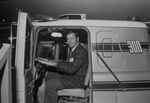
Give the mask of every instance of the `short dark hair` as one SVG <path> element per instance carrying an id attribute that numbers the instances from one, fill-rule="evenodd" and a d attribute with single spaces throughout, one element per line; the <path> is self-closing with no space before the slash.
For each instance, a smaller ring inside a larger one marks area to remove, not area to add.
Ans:
<path id="1" fill-rule="evenodd" d="M 79 36 L 77 32 L 70 31 L 66 34 L 69 35 L 67 34 L 72 34 L 73 33 L 76 37 L 80 37 Z"/>

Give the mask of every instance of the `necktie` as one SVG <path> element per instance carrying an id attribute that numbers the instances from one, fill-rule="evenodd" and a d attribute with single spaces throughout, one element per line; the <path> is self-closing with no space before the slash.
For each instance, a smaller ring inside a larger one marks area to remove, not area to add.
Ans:
<path id="1" fill-rule="evenodd" d="M 69 58 L 72 54 L 72 49 L 70 49 Z"/>

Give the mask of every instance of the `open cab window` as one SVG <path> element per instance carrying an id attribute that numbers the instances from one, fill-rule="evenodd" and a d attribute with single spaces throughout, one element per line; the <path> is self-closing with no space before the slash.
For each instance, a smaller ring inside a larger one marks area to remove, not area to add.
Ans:
<path id="1" fill-rule="evenodd" d="M 39 57 L 51 60 L 60 60 L 65 61 L 67 58 L 69 54 L 69 50 L 70 50 L 67 44 L 66 35 L 69 31 L 71 31 L 75 32 L 79 34 L 79 39 L 80 37 L 79 41 L 86 49 L 87 47 L 87 41 L 88 39 L 87 32 L 86 30 L 82 28 L 78 28 L 56 27 L 41 27 L 43 28 L 39 28 L 37 32 L 37 42 L 36 51 L 35 55 L 36 53 L 36 58 Z"/>

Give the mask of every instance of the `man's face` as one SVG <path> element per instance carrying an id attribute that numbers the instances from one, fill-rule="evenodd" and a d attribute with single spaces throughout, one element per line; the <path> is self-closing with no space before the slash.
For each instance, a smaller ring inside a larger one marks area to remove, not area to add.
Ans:
<path id="1" fill-rule="evenodd" d="M 74 35 L 76 34 L 73 33 L 71 33 L 67 35 L 67 42 L 69 46 L 70 47 L 74 47 L 79 40 L 79 38 Z"/>

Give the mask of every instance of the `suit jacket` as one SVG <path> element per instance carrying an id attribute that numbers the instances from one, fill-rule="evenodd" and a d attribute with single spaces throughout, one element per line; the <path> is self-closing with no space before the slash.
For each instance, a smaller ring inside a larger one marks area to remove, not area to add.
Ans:
<path id="1" fill-rule="evenodd" d="M 80 44 L 78 44 L 74 51 L 73 51 L 71 55 L 68 59 L 67 61 L 62 61 L 58 62 L 57 67 L 57 71 L 61 72 L 62 74 L 60 80 L 64 87 L 67 88 L 75 88 L 82 87 L 80 88 L 84 87 L 84 80 L 87 72 L 88 66 L 88 53 L 86 49 Z"/>

